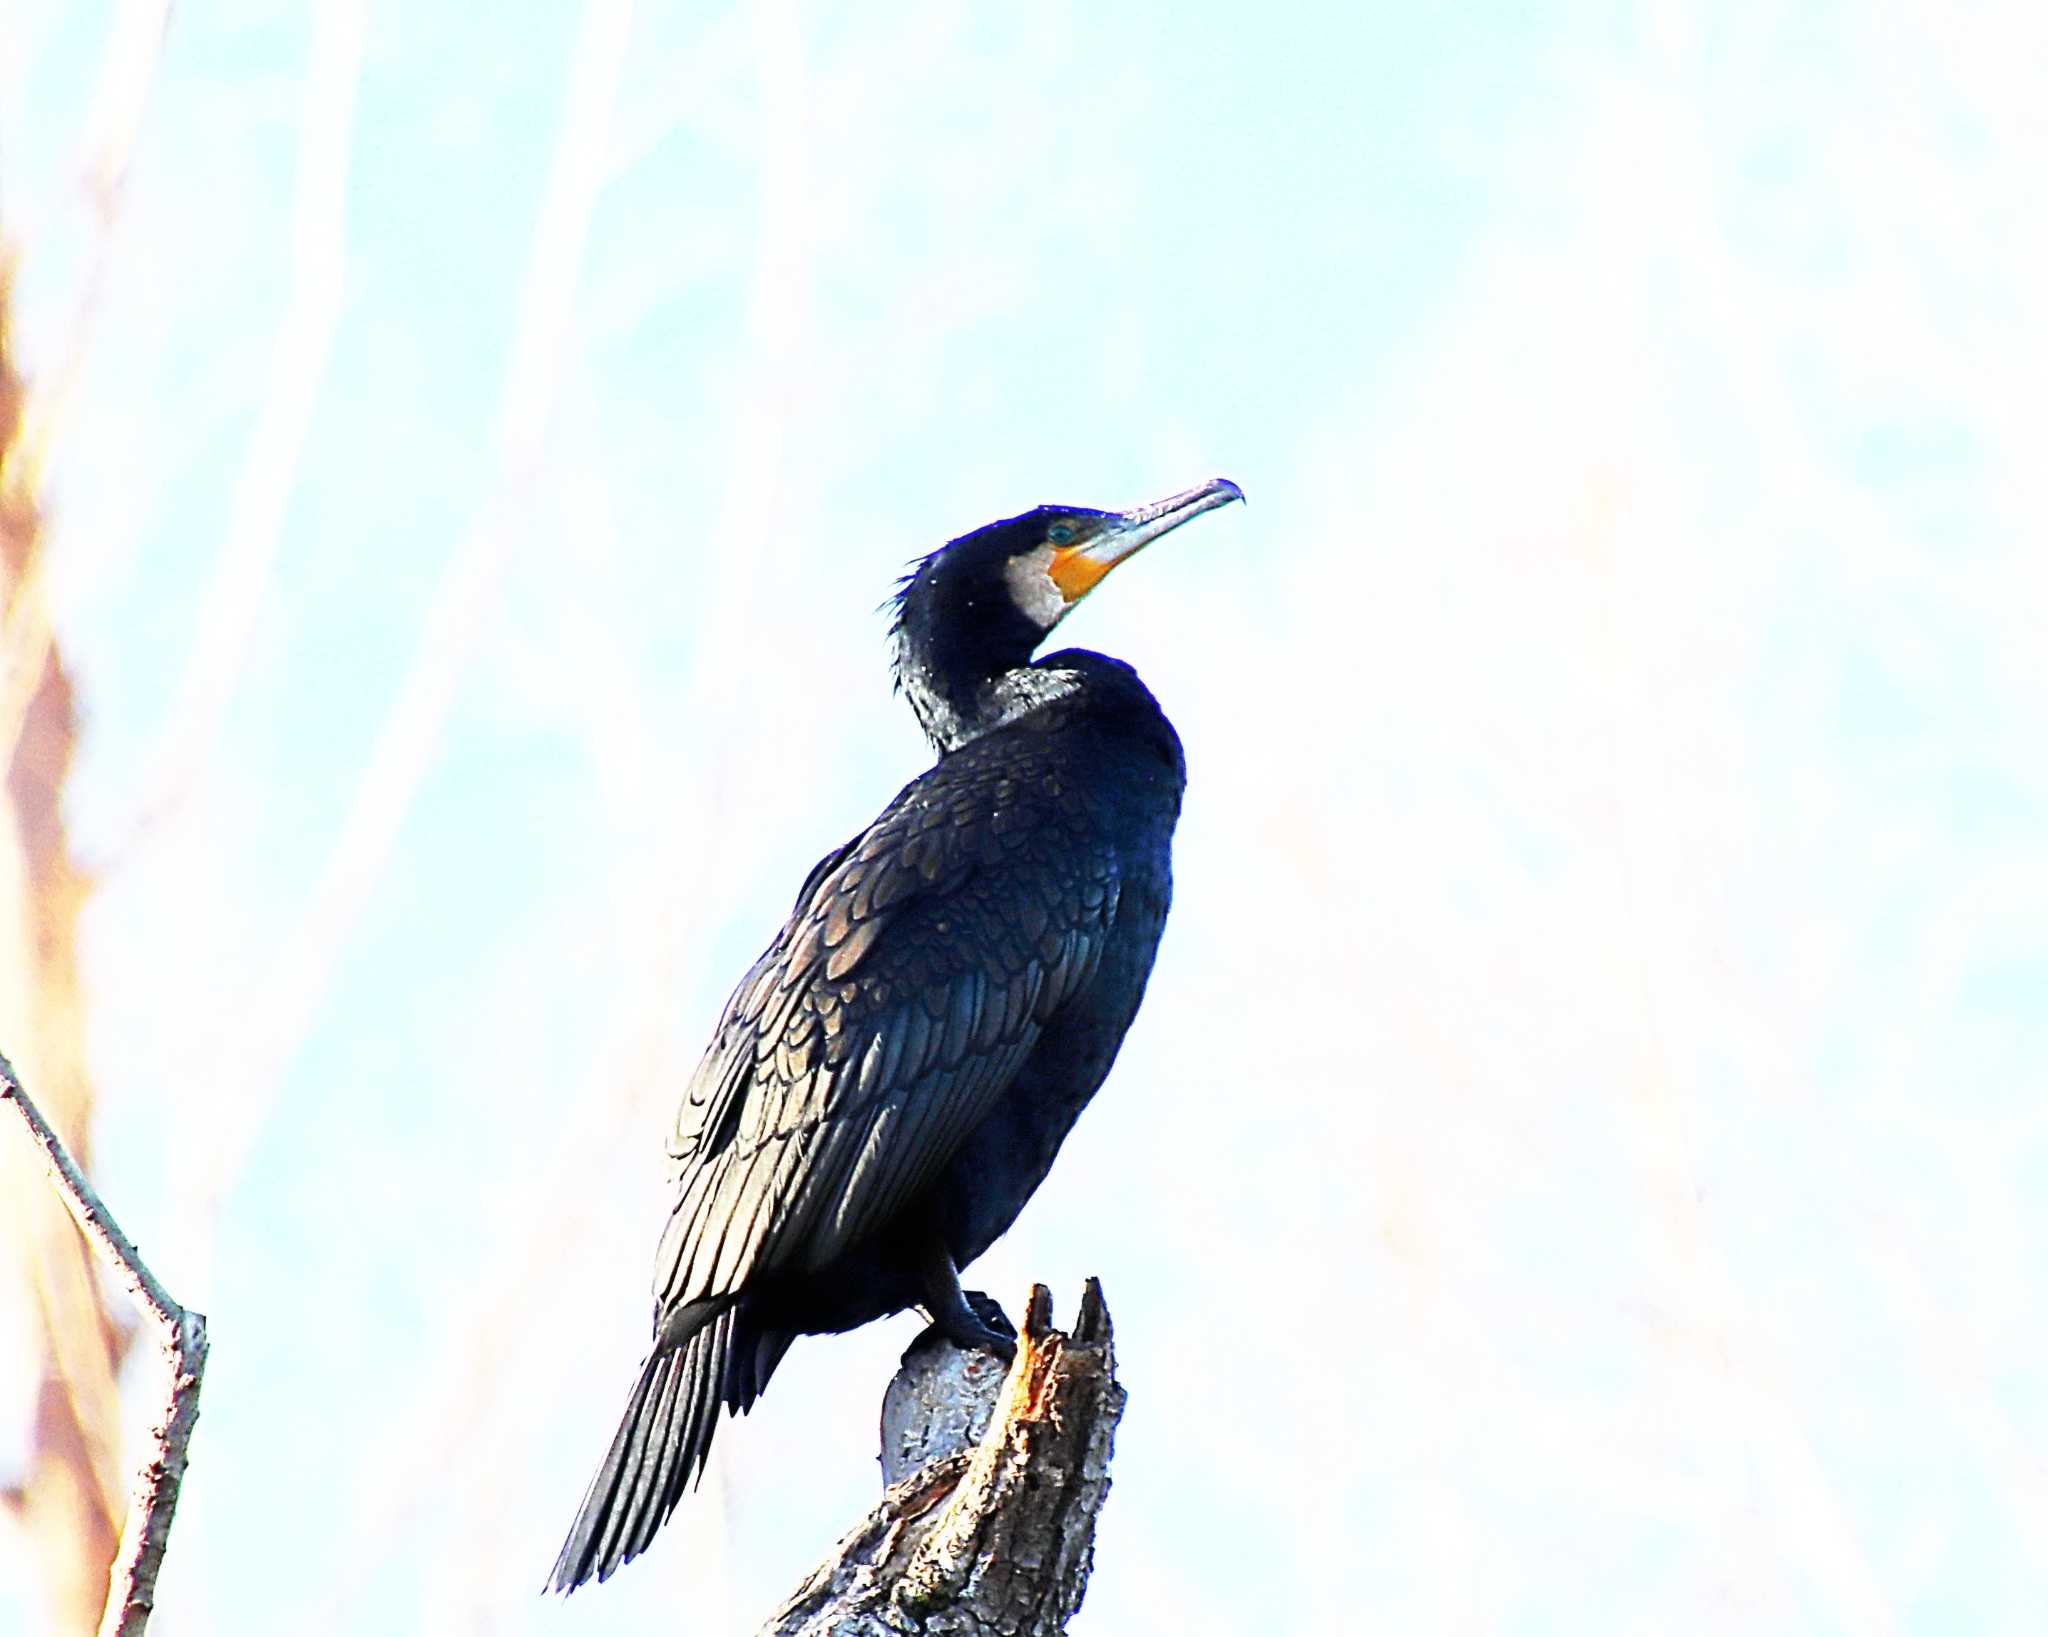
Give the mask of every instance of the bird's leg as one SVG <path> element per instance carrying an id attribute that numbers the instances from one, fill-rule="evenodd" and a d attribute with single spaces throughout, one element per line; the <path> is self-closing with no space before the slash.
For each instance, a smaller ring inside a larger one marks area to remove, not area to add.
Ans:
<path id="1" fill-rule="evenodd" d="M 992 1352 L 1007 1363 L 1015 1359 L 1016 1347 L 1013 1331 L 1006 1335 L 1007 1323 L 998 1305 L 984 1295 L 980 1298 L 1006 1326 L 1004 1330 L 978 1312 L 960 1283 L 958 1268 L 944 1239 L 935 1232 L 926 1242 L 919 1266 L 923 1308 L 931 1320 L 931 1329 L 961 1349 L 978 1349 Z"/>

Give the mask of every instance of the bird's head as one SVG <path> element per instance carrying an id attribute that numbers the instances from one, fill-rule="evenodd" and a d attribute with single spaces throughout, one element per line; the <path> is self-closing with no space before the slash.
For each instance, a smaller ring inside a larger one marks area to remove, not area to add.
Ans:
<path id="1" fill-rule="evenodd" d="M 1207 511 L 1245 498 L 1234 482 L 1219 478 L 1151 504 L 1121 512 L 1048 504 L 955 538 L 913 566 L 893 602 L 896 680 L 938 748 L 949 749 L 977 733 L 987 685 L 1026 664 L 1048 633 L 1118 565 L 1161 537 Z"/>

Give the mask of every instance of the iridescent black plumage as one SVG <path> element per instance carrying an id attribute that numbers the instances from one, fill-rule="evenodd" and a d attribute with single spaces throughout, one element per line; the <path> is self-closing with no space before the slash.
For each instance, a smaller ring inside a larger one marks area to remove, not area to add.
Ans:
<path id="1" fill-rule="evenodd" d="M 1012 1344 L 971 1311 L 957 1274 L 1011 1225 L 1109 1068 L 1140 1001 L 1170 900 L 1170 841 L 1185 779 L 1179 739 L 1135 673 L 1119 661 L 1076 649 L 1029 661 L 1048 629 L 1115 563 L 1181 522 L 1242 495 L 1221 480 L 1130 514 L 1048 506 L 955 540 L 919 564 L 896 599 L 896 677 L 941 757 L 858 836 L 814 866 L 783 929 L 737 987 L 684 1097 L 673 1138 L 674 1206 L 655 1261 L 655 1346 L 550 1578 L 561 1591 L 607 1575 L 644 1549 L 703 1465 L 721 1405 L 740 1412 L 753 1404 L 797 1334 L 843 1331 L 918 1304 L 951 1339 L 1008 1353 Z"/>

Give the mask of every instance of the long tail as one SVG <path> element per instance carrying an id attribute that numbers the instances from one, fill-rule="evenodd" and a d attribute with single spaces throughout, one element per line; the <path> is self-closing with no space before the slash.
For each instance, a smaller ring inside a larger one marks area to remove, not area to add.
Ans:
<path id="1" fill-rule="evenodd" d="M 567 1593 L 595 1578 L 602 1581 L 644 1550 L 704 1466 L 727 1385 L 738 1311 L 729 1298 L 721 1303 L 696 1304 L 672 1317 L 642 1369 L 609 1450 L 588 1489 L 550 1576 L 549 1588 Z"/>

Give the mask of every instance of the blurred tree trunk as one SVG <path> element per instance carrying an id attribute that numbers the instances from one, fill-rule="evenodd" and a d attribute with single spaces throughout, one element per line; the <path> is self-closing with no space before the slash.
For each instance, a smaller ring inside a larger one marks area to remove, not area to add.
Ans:
<path id="1" fill-rule="evenodd" d="M 40 477 L 22 382 L 13 365 L 8 332 L 9 263 L 0 258 L 0 661 L 0 758 L 7 770 L 0 810 L 0 1037 L 39 1090 L 43 1112 L 82 1167 L 89 1164 L 92 1097 L 84 1062 L 74 934 L 87 883 L 71 861 L 62 819 L 62 793 L 76 736 L 72 691 L 51 634 L 36 494 Z M 5 1511 L 27 1537 L 27 1558 L 41 1567 L 55 1633 L 94 1633 L 100 1620 L 125 1507 L 115 1376 L 128 1339 L 103 1304 L 89 1250 L 23 1143 L 0 1144 L 0 1237 L 7 1247 L 0 1274 L 25 1300 L 41 1353 L 29 1462 L 19 1486 L 0 1492 Z"/>

